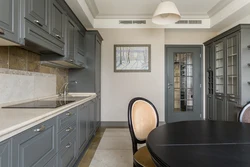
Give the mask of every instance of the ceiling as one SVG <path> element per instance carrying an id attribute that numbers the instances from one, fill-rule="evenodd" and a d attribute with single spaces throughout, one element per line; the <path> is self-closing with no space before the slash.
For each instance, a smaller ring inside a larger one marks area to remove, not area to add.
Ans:
<path id="1" fill-rule="evenodd" d="M 98 11 L 96 14 L 95 18 L 109 19 L 112 18 L 150 18 L 155 10 L 157 6 L 161 1 L 162 0 L 93 0 L 85 0 L 94 2 Z M 209 18 L 209 17 L 208 13 L 212 11 L 214 8 L 218 8 L 219 3 L 223 8 L 225 4 L 231 2 L 231 0 L 172 0 L 176 5 L 180 12 L 183 18 L 184 17 L 205 18 Z"/>

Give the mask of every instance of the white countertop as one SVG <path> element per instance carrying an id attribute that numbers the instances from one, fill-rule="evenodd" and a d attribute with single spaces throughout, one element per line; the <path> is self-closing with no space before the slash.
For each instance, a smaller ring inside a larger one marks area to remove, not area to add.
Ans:
<path id="1" fill-rule="evenodd" d="M 51 109 L 26 109 L 10 108 L 6 109 L 0 108 L 0 142 L 11 137 L 32 127 L 37 125 L 58 115 L 70 109 L 80 105 L 95 98 L 97 94 L 93 93 L 69 93 L 69 96 L 66 96 L 67 100 L 76 100 L 76 101 L 60 107 Z M 63 97 L 54 96 L 41 99 L 43 100 L 54 100 L 62 98 Z M 3 106 L 18 104 L 16 103 L 10 103 Z M 81 99 L 82 96 L 88 96 L 87 98 Z M 31 99 L 33 100 L 28 100 L 30 101 L 37 100 L 39 99 Z M 24 102 L 20 102 L 18 103 L 29 102 L 27 101 L 22 101 Z"/>

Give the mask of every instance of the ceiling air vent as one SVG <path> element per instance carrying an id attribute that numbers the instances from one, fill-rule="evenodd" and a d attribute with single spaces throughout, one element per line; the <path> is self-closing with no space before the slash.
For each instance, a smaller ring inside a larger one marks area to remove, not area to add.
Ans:
<path id="1" fill-rule="evenodd" d="M 119 24 L 146 24 L 146 20 L 121 20 L 120 19 Z"/>
<path id="2" fill-rule="evenodd" d="M 176 24 L 188 24 L 188 20 L 180 20 L 175 23 Z"/>
<path id="3" fill-rule="evenodd" d="M 179 20 L 179 21 L 174 24 L 202 24 L 202 20 Z"/>
<path id="4" fill-rule="evenodd" d="M 189 24 L 202 24 L 202 20 L 189 20 Z"/>

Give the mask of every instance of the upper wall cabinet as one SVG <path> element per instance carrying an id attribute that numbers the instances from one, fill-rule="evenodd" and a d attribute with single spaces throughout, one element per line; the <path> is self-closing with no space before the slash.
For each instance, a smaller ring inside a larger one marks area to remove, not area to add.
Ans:
<path id="1" fill-rule="evenodd" d="M 26 0 L 25 17 L 28 20 L 34 23 L 46 31 L 49 32 L 49 21 L 48 17 L 49 13 L 49 6 L 50 8 L 49 2 L 51 1 L 47 0 Z"/>
<path id="2" fill-rule="evenodd" d="M 18 1 L 16 0 L 1 0 L 0 3 L 0 38 L 2 38 L 13 41 L 14 42 L 18 42 Z"/>

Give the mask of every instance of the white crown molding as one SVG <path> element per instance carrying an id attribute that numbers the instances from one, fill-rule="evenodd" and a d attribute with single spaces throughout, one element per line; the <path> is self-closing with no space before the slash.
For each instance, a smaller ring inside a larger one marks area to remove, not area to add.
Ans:
<path id="1" fill-rule="evenodd" d="M 94 0 L 85 0 L 86 3 L 88 7 L 94 18 L 99 14 L 99 11 Z"/>
<path id="2" fill-rule="evenodd" d="M 209 10 L 207 14 L 208 14 L 209 17 L 211 17 L 220 11 L 233 1 L 235 0 L 222 0 L 218 2 L 213 8 Z"/>

